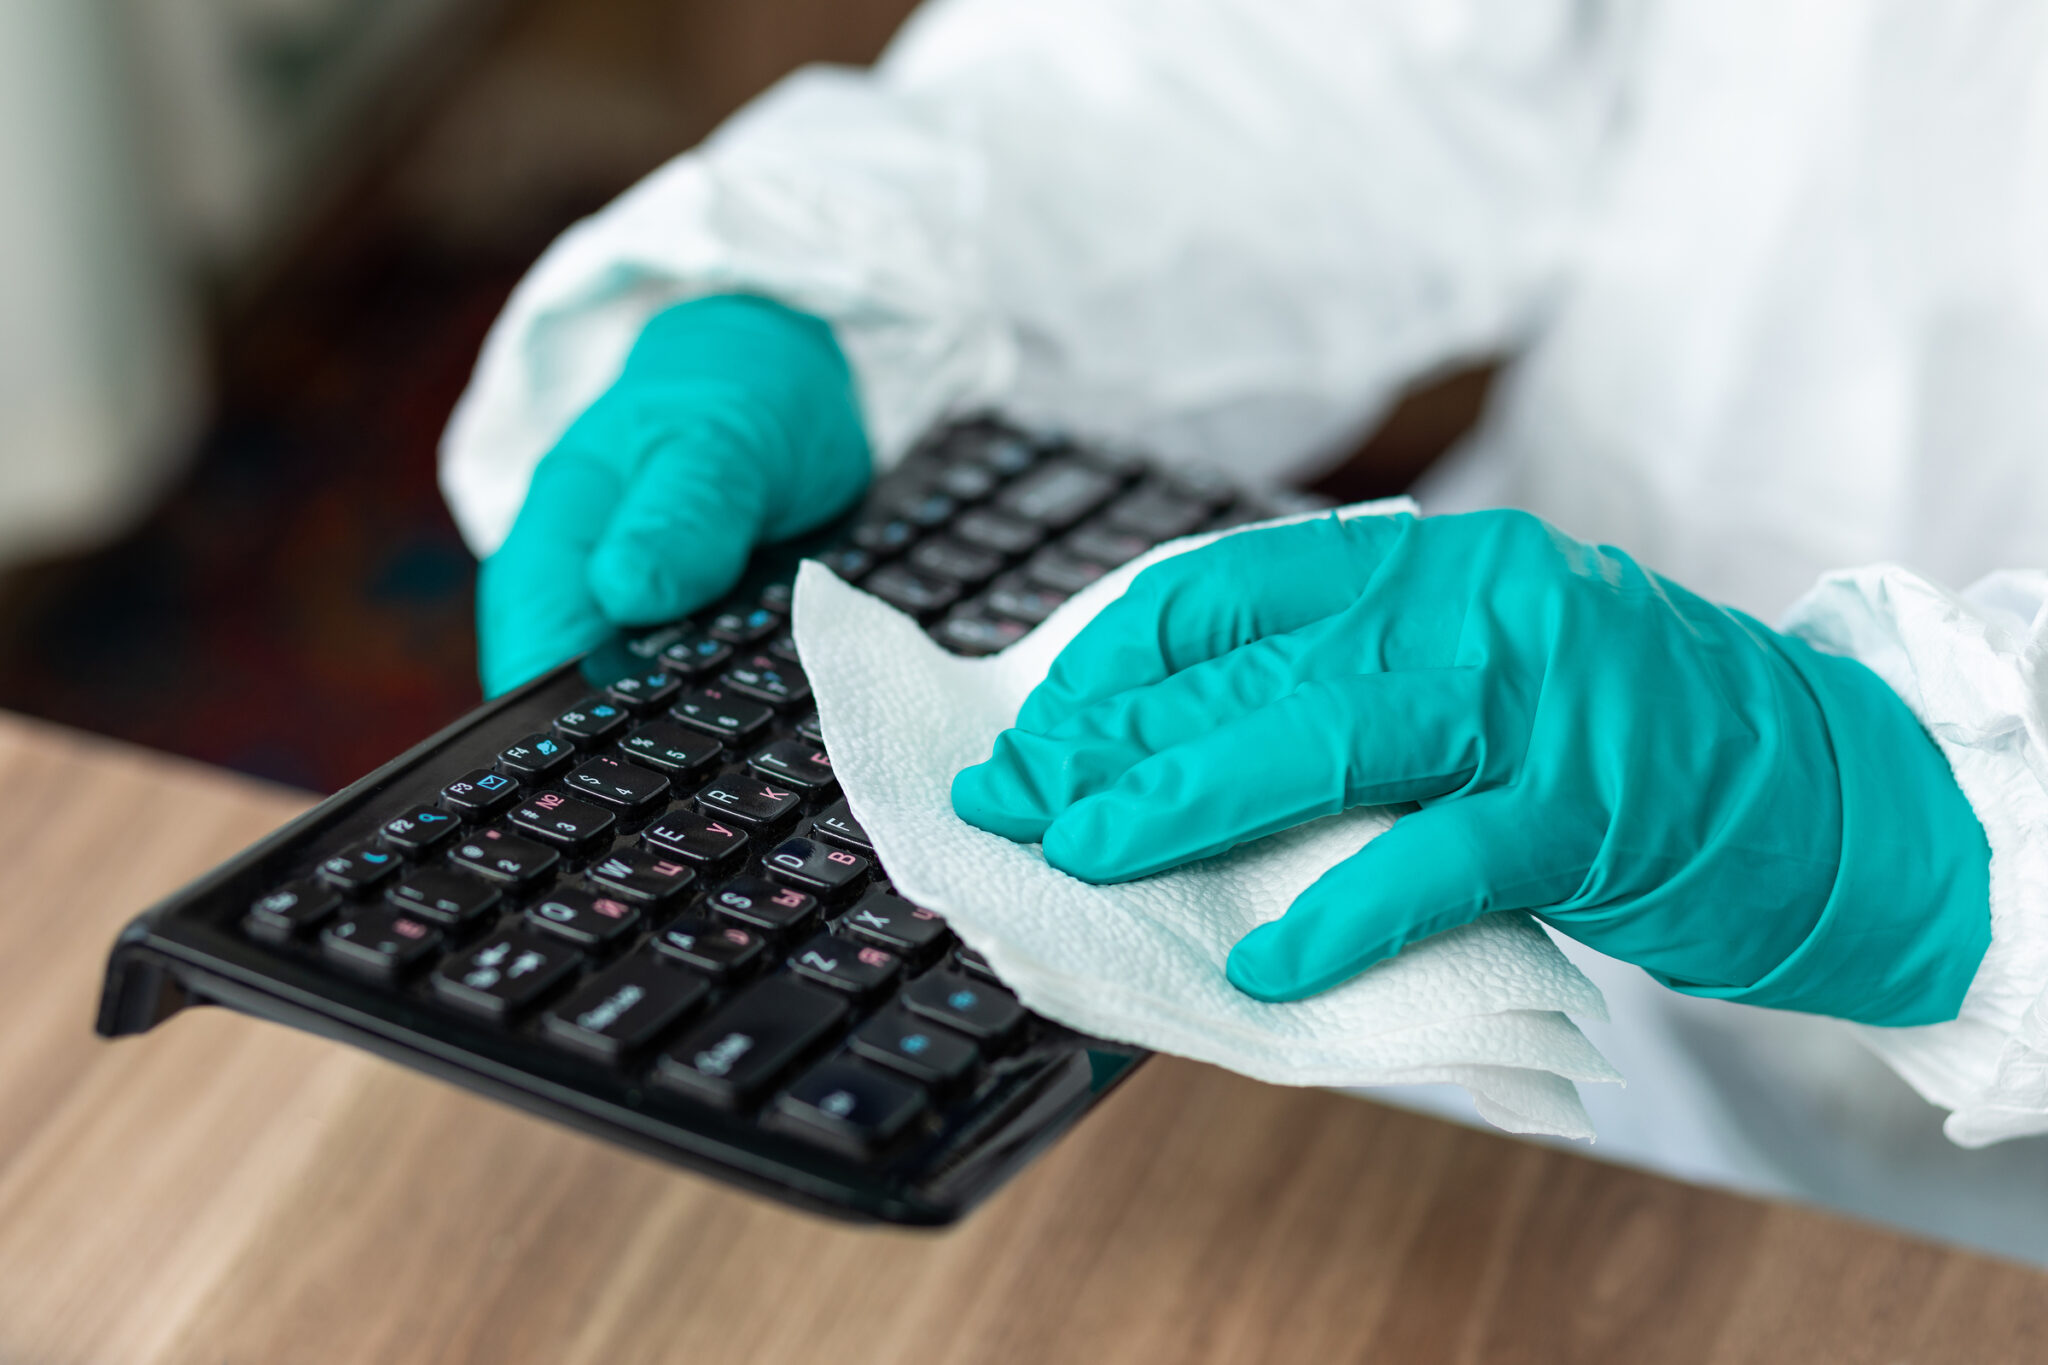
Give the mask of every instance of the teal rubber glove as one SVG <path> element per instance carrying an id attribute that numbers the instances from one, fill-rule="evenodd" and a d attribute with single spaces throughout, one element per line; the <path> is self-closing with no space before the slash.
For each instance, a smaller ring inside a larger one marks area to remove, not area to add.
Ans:
<path id="1" fill-rule="evenodd" d="M 727 294 L 699 299 L 660 312 L 645 326 L 614 384 L 578 418 L 536 468 L 525 501 L 505 542 L 480 568 L 478 591 L 480 670 L 486 694 L 496 695 L 596 646 L 619 628 L 669 621 L 710 602 L 734 585 L 755 545 L 802 533 L 845 511 L 864 490 L 872 469 L 852 376 L 828 324 L 765 299 Z"/>
<path id="2" fill-rule="evenodd" d="M 1522 910 L 1684 992 L 1896 1026 L 1952 1019 L 1989 942 L 1988 845 L 1942 755 L 1903 703 L 1863 664 L 1825 654 L 1647 572 L 1621 551 L 1579 543 L 1525 513 L 1489 512 L 1463 516 L 1334 518 L 1238 535 L 1147 569 L 1066 648 L 986 762 L 957 774 L 952 803 L 966 821 L 1021 842 L 1039 841 L 1050 864 L 1093 883 L 1140 877 L 1350 806 L 1416 802 L 1420 807 L 1299 895 L 1285 915 L 1246 934 L 1228 957 L 1228 979 L 1260 1000 L 1293 1000 L 1330 988 L 1411 943 L 1496 910 Z"/>

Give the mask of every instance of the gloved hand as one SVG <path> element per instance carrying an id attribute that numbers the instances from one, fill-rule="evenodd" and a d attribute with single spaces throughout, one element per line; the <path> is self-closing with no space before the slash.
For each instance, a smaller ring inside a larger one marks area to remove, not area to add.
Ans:
<path id="1" fill-rule="evenodd" d="M 1579 543 L 1525 513 L 1489 512 L 1463 516 L 1331 518 L 1231 537 L 1147 569 L 1067 647 L 987 761 L 956 776 L 952 802 L 964 820 L 1019 841 L 1039 841 L 1053 866 L 1097 883 L 1143 876 L 1356 804 L 1421 804 L 1234 946 L 1229 980 L 1260 1000 L 1295 1000 L 1338 984 L 1407 944 L 1496 910 L 1521 909 L 1682 991 L 1897 1026 L 1953 1018 L 1989 941 L 1988 846 L 1940 751 L 1903 703 L 1863 664 L 1823 653 L 1645 571 L 1621 551 Z"/>
<path id="2" fill-rule="evenodd" d="M 764 299 L 725 294 L 671 307 L 648 322 L 613 386 L 576 420 L 536 468 L 523 506 L 505 542 L 481 567 L 478 588 L 480 670 L 486 694 L 496 695 L 598 644 L 618 627 L 659 623 L 698 608 L 733 586 L 755 544 L 799 534 L 839 514 L 862 493 L 870 474 L 870 459 L 851 374 L 827 323 Z"/>

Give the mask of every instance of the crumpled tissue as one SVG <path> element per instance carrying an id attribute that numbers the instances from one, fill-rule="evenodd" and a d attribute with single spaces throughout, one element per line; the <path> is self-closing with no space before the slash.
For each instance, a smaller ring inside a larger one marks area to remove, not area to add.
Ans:
<path id="1" fill-rule="evenodd" d="M 1217 857 L 1122 885 L 1089 885 L 1049 866 L 1039 851 L 972 827 L 953 814 L 948 790 L 956 770 L 984 759 L 1061 648 L 1145 566 L 1217 538 L 1203 534 L 1163 545 L 1077 594 L 1030 634 L 998 655 L 971 660 L 946 653 L 910 618 L 810 561 L 797 576 L 793 622 L 841 787 L 901 895 L 944 916 L 1031 1009 L 1089 1034 L 1212 1063 L 1272 1083 L 1342 1087 L 1449 1081 L 1469 1089 L 1483 1118 L 1510 1131 L 1590 1138 L 1594 1130 L 1572 1082 L 1621 1080 L 1565 1013 L 1607 1018 L 1603 997 L 1527 915 L 1502 913 L 1421 941 L 1337 989 L 1298 1003 L 1262 1004 L 1234 990 L 1222 970 L 1231 945 L 1254 926 L 1280 915 L 1300 891 L 1393 822 L 1382 809 L 1356 809 L 1250 843 Z M 1373 515 L 1409 508 L 1400 500 L 1343 508 L 1337 515 Z"/>

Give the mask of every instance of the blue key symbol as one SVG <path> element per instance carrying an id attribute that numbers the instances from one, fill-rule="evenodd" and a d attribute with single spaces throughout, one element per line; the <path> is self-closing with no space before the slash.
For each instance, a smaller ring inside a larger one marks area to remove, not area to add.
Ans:
<path id="1" fill-rule="evenodd" d="M 509 779 L 497 774 L 487 774 L 477 780 L 476 785 L 481 789 L 493 791 L 501 788 L 509 784 Z"/>
<path id="2" fill-rule="evenodd" d="M 416 818 L 421 824 L 428 824 L 449 819 L 448 815 L 440 813 L 423 811 L 418 814 Z"/>
<path id="3" fill-rule="evenodd" d="M 601 718 L 608 718 L 617 714 L 617 709 L 605 703 L 592 708 L 592 714 Z"/>
<path id="4" fill-rule="evenodd" d="M 539 752 L 544 755 L 551 755 L 558 751 L 558 746 L 554 741 L 545 739 L 540 741 L 536 747 Z"/>
<path id="5" fill-rule="evenodd" d="M 948 1005 L 954 1009 L 964 1011 L 972 1008 L 978 1001 L 978 995 L 972 990 L 963 989 L 954 991 L 948 998 Z"/>
<path id="6" fill-rule="evenodd" d="M 909 1055 L 917 1055 L 928 1049 L 931 1039 L 921 1032 L 904 1036 L 899 1043 L 900 1050 Z"/>
<path id="7" fill-rule="evenodd" d="M 363 861 L 376 865 L 380 865 L 390 860 L 390 855 L 386 853 L 372 852 L 364 852 L 359 855 Z"/>

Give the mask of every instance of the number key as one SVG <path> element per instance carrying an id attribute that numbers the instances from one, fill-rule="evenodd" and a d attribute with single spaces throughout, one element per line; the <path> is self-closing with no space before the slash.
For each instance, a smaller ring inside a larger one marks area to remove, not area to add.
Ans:
<path id="1" fill-rule="evenodd" d="M 618 679 L 609 685 L 607 692 L 612 699 L 629 709 L 642 714 L 652 711 L 667 703 L 681 688 L 681 678 L 675 670 L 663 668 Z"/>
<path id="2" fill-rule="evenodd" d="M 805 701 L 811 694 L 811 685 L 800 665 L 785 661 L 765 652 L 748 655 L 732 664 L 721 677 L 720 683 L 735 692 L 775 706 L 791 705 Z"/>
<path id="3" fill-rule="evenodd" d="M 738 697 L 717 686 L 704 686 L 682 693 L 671 706 L 669 714 L 676 719 L 727 741 L 737 741 L 759 730 L 769 722 L 773 714 L 771 708 L 762 703 Z"/>
<path id="4" fill-rule="evenodd" d="M 634 760 L 664 773 L 689 774 L 703 769 L 719 756 L 722 748 L 715 739 L 668 721 L 653 721 L 640 726 L 619 743 L 621 751 Z"/>
<path id="5" fill-rule="evenodd" d="M 559 860 L 557 853 L 544 845 L 512 834 L 502 828 L 492 827 L 457 845 L 452 855 L 454 861 L 493 880 L 518 886 L 532 882 L 552 870 Z"/>
<path id="6" fill-rule="evenodd" d="M 575 768 L 563 782 L 568 788 L 601 802 L 628 811 L 642 810 L 666 798 L 670 787 L 667 779 L 643 767 L 636 766 L 610 756 L 601 756 L 589 760 Z"/>
<path id="7" fill-rule="evenodd" d="M 512 813 L 511 822 L 535 837 L 563 847 L 579 847 L 587 845 L 607 834 L 615 822 L 613 814 L 596 805 L 552 791 L 537 794 Z"/>

